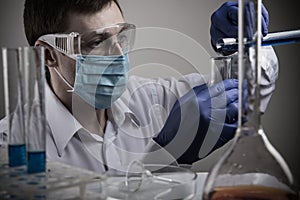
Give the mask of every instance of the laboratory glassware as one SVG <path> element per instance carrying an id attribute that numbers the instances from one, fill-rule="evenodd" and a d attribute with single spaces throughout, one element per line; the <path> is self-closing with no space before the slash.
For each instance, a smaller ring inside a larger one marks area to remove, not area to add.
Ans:
<path id="1" fill-rule="evenodd" d="M 25 133 L 24 111 L 23 108 L 24 101 L 23 98 L 23 85 L 22 83 L 23 75 L 21 71 L 23 62 L 22 52 L 22 48 L 2 48 L 2 58 L 3 70 L 4 82 L 5 104 L 5 109 L 7 121 L 8 147 L 8 158 L 9 166 L 13 167 L 17 166 L 21 166 L 26 164 L 26 156 Z"/>
<path id="2" fill-rule="evenodd" d="M 26 145 L 27 151 L 27 173 L 33 173 L 44 172 L 46 167 L 45 142 L 46 125 L 45 106 L 45 101 L 44 86 L 45 82 L 44 73 L 44 48 L 40 46 L 41 47 L 24 47 L 23 50 L 24 64 L 23 62 L 24 86 L 24 94 L 25 104 L 24 108 L 25 114 Z"/>
<path id="3" fill-rule="evenodd" d="M 31 174 L 26 173 L 26 169 L 22 167 L 9 167 L 6 165 L 0 165 L 0 199 L 3 200 L 70 200 L 104 200 L 101 183 L 104 179 L 102 175 L 98 173 L 84 169 L 68 165 L 61 162 L 50 160 L 47 161 L 47 172 Z"/>
<path id="4" fill-rule="evenodd" d="M 239 41 L 243 41 L 239 45 L 239 114 L 238 127 L 234 138 L 228 149 L 212 169 L 209 174 L 205 184 L 203 196 L 203 200 L 242 200 L 246 199 L 267 200 L 286 200 L 297 199 L 297 194 L 294 189 L 293 182 L 293 177 L 287 164 L 283 158 L 267 139 L 262 126 L 260 118 L 261 113 L 260 108 L 260 89 L 259 87 L 261 71 L 260 67 L 261 29 L 261 12 L 262 0 L 256 0 L 248 1 L 244 0 L 239 0 Z M 253 36 L 253 40 L 255 44 L 251 47 L 247 48 L 244 41 L 243 18 L 244 7 L 246 10 L 249 5 L 255 6 L 256 11 L 254 20 L 257 24 Z M 246 88 L 247 93 L 242 90 Z"/>
<path id="5" fill-rule="evenodd" d="M 291 44 L 300 42 L 300 30 L 291 30 L 289 31 L 285 31 L 270 33 L 268 34 L 264 37 L 263 38 L 261 42 L 262 46 L 273 46 L 285 44 Z M 238 48 L 238 39 L 234 38 L 224 38 L 217 42 L 216 46 L 219 51 L 220 49 L 225 52 L 233 52 L 237 50 Z M 247 41 L 245 45 L 246 47 L 250 47 L 254 45 L 256 45 L 252 42 Z"/>
<path id="6" fill-rule="evenodd" d="M 129 166 L 127 172 L 121 171 L 109 171 L 105 174 L 106 176 L 105 180 L 102 182 L 105 195 L 108 199 L 127 199 L 133 200 L 137 199 L 141 200 L 146 199 L 193 199 L 196 193 L 196 184 L 197 174 L 188 169 L 175 166 L 171 165 L 149 164 L 143 164 L 138 161 L 133 161 Z"/>
<path id="7" fill-rule="evenodd" d="M 216 57 L 212 57 L 210 58 L 211 64 L 211 85 L 215 85 L 215 84 L 220 82 L 226 79 L 232 78 L 232 74 L 231 62 L 232 58 L 229 56 L 220 56 Z"/>

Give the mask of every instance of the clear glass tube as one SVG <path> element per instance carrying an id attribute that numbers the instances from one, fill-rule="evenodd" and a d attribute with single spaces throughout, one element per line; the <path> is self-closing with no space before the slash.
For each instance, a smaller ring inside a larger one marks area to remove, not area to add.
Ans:
<path id="1" fill-rule="evenodd" d="M 5 109 L 8 127 L 7 126 L 8 142 L 8 150 L 9 166 L 13 167 L 17 166 L 21 166 L 26 164 L 26 157 L 25 134 L 25 128 L 23 104 L 24 104 L 23 93 L 22 75 L 21 70 L 23 64 L 22 61 L 22 52 L 21 48 L 2 48 L 2 55 L 3 73 L 4 79 L 5 101 Z"/>
<path id="2" fill-rule="evenodd" d="M 44 73 L 44 47 L 23 47 L 23 57 L 24 62 L 23 66 L 24 82 L 24 94 L 25 104 L 24 108 L 25 112 L 25 126 L 27 141 L 26 140 L 27 154 L 27 169 L 28 173 L 33 173 L 44 172 L 46 167 L 45 142 L 46 125 L 45 108 L 45 103 L 44 86 L 45 82 Z"/>
<path id="3" fill-rule="evenodd" d="M 271 33 L 267 34 L 263 39 L 262 37 L 262 46 L 273 46 L 287 44 L 291 44 L 300 42 L 300 30 L 293 30 L 289 31 L 284 31 Z M 218 50 L 219 49 L 220 49 L 224 52 L 233 52 L 237 51 L 238 47 L 238 39 L 234 38 L 222 38 L 216 45 Z M 249 48 L 250 47 L 254 45 L 252 42 L 246 42 L 245 46 Z"/>
<path id="4" fill-rule="evenodd" d="M 230 57 L 225 56 L 221 56 L 219 57 L 212 57 L 210 58 L 211 64 L 211 80 L 210 84 L 213 85 L 222 81 L 226 79 L 232 78 L 232 74 L 233 74 L 231 67 L 231 62 L 232 58 Z"/>
<path id="5" fill-rule="evenodd" d="M 261 70 L 260 66 L 261 36 L 261 12 L 262 0 L 239 0 L 239 42 L 239 78 L 239 125 L 232 143 L 230 147 L 212 169 L 206 181 L 203 197 L 204 200 L 216 200 L 220 199 L 225 200 L 245 199 L 270 200 L 278 199 L 282 200 L 287 199 L 297 199 L 297 194 L 294 190 L 293 183 L 293 177 L 285 161 L 268 140 L 261 125 L 260 98 L 260 82 Z M 255 8 L 255 13 L 253 22 L 255 22 L 254 31 L 250 38 L 255 45 L 249 48 L 245 48 L 244 25 L 244 19 L 251 16 L 247 15 L 247 9 L 251 9 L 251 7 Z"/>

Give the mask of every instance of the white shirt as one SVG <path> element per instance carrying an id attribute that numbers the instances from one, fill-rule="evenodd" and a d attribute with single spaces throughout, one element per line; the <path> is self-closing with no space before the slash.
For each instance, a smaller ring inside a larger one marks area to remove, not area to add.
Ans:
<path id="1" fill-rule="evenodd" d="M 129 80 L 128 87 L 124 94 L 118 99 L 108 111 L 108 118 L 104 136 L 103 138 L 98 135 L 91 133 L 83 127 L 65 107 L 50 89 L 48 85 L 45 88 L 46 116 L 47 120 L 46 143 L 46 150 L 47 158 L 101 173 L 106 170 L 104 165 L 111 169 L 125 170 L 129 163 L 134 160 L 142 160 L 149 163 L 164 163 L 169 164 L 176 161 L 171 155 L 152 140 L 153 136 L 159 133 L 175 101 L 197 85 L 201 85 L 207 81 L 206 78 L 199 74 L 189 74 L 179 80 L 173 79 L 149 79 L 133 76 Z M 278 63 L 277 58 L 272 48 L 264 48 L 262 61 L 263 65 L 262 67 L 261 98 L 261 110 L 265 111 L 275 86 L 275 81 L 278 75 Z M 0 121 L 0 141 L 2 133 L 6 132 L 7 128 L 6 118 Z"/>

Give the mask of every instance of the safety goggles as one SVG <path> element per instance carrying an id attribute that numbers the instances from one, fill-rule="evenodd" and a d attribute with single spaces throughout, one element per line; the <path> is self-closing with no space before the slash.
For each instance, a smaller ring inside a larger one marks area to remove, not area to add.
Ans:
<path id="1" fill-rule="evenodd" d="M 120 51 L 124 54 L 129 52 L 132 48 L 134 43 L 135 37 L 135 32 L 136 28 L 135 25 L 126 23 L 117 24 L 83 33 L 74 32 L 63 34 L 49 34 L 41 36 L 38 40 L 42 41 L 50 45 L 59 51 L 72 58 L 76 59 L 76 55 L 99 55 L 103 56 L 114 55 L 118 55 L 117 51 Z"/>

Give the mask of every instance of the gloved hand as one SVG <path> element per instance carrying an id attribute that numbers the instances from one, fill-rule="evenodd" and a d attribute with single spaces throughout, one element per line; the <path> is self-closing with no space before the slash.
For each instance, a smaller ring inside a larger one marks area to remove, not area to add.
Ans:
<path id="1" fill-rule="evenodd" d="M 229 55 L 235 52 L 219 52 L 216 48 L 216 44 L 220 39 L 225 38 L 238 38 L 238 2 L 226 2 L 218 9 L 212 14 L 211 19 L 210 36 L 211 34 L 211 43 L 214 50 L 225 55 Z M 252 16 L 254 15 L 254 8 L 253 4 L 248 3 L 245 7 L 245 27 L 244 31 L 247 38 L 252 38 L 253 34 L 254 24 Z M 269 17 L 268 12 L 262 4 L 262 32 L 263 36 L 266 36 L 268 32 Z"/>
<path id="2" fill-rule="evenodd" d="M 164 126 L 158 135 L 153 139 L 175 157 L 180 164 L 191 164 L 199 159 L 199 151 L 207 134 L 213 134 L 214 140 L 210 149 L 214 150 L 220 147 L 233 138 L 237 127 L 238 111 L 238 81 L 234 79 L 228 79 L 209 88 L 206 84 L 195 87 L 190 91 L 178 100 L 174 104 Z"/>

